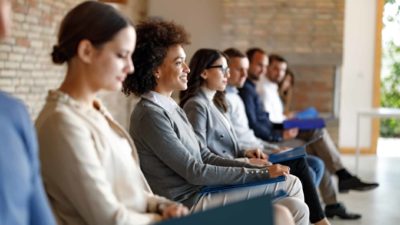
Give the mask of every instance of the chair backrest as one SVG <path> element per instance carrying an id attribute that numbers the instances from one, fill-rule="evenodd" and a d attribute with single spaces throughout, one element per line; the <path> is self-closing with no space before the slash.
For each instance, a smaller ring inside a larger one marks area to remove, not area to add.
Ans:
<path id="1" fill-rule="evenodd" d="M 239 225 L 254 224 L 273 225 L 273 218 L 271 198 L 269 195 L 264 195 L 247 200 L 238 202 L 221 207 L 219 207 L 202 212 L 192 214 L 183 218 L 167 220 L 167 221 L 156 224 L 159 225 Z"/>

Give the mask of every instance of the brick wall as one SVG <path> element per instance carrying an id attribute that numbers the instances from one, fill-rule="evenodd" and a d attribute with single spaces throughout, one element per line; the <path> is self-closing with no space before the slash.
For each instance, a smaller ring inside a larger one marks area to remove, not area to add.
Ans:
<path id="1" fill-rule="evenodd" d="M 233 46 L 243 50 L 256 46 L 260 47 L 271 53 L 279 53 L 288 59 L 290 65 L 295 68 L 297 84 L 293 107 L 297 109 L 309 105 L 313 105 L 323 112 L 332 112 L 333 98 L 333 84 L 334 68 L 341 64 L 344 8 L 344 0 L 298 0 L 294 1 L 282 0 L 223 0 L 223 26 L 222 49 Z M 307 90 L 306 94 L 297 90 Z"/>
<path id="2" fill-rule="evenodd" d="M 317 106 L 320 112 L 333 112 L 333 103 L 334 99 L 332 94 L 334 90 L 334 80 L 335 68 L 327 66 L 314 66 L 301 65 L 299 66 L 293 66 L 293 70 L 296 76 L 295 80 L 294 97 L 293 95 L 294 100 L 292 106 L 293 110 L 300 109 L 304 109 L 310 106 Z"/>
<path id="3" fill-rule="evenodd" d="M 20 98 L 26 103 L 33 118 L 35 118 L 43 105 L 47 90 L 58 86 L 64 75 L 64 66 L 54 66 L 51 61 L 50 54 L 53 46 L 56 42 L 56 36 L 59 24 L 66 11 L 83 0 L 48 1 L 44 0 L 12 0 L 13 18 L 13 24 L 11 36 L 0 42 L 0 89 L 10 93 Z"/>
<path id="4" fill-rule="evenodd" d="M 0 90 L 8 92 L 24 101 L 29 109 L 32 119 L 35 119 L 43 106 L 48 89 L 56 89 L 64 78 L 66 66 L 53 65 L 50 55 L 53 45 L 55 44 L 60 22 L 69 9 L 84 0 L 12 0 L 13 20 L 12 34 L 4 40 L 0 41 Z M 131 101 L 119 93 L 102 93 L 100 96 L 118 121 L 127 127 L 127 123 L 131 109 Z M 133 0 L 129 2 L 129 14 L 135 20 L 144 14 L 143 9 L 145 5 L 143 0 Z"/>

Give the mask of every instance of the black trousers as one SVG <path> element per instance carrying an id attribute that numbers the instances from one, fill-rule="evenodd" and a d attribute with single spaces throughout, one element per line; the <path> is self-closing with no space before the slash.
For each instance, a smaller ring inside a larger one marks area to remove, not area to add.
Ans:
<path id="1" fill-rule="evenodd" d="M 304 196 L 305 198 L 305 203 L 308 205 L 310 213 L 310 223 L 316 223 L 326 217 L 320 203 L 316 188 L 314 185 L 312 178 L 310 174 L 307 162 L 304 157 L 297 159 L 283 162 L 279 163 L 290 167 L 290 173 L 298 177 L 302 183 Z"/>

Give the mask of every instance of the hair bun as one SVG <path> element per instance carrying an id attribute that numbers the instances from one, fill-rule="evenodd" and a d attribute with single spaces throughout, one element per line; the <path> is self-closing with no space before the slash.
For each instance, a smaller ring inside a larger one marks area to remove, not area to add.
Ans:
<path id="1" fill-rule="evenodd" d="M 52 58 L 52 61 L 56 64 L 63 64 L 66 60 L 67 62 L 67 58 L 66 56 L 58 45 L 54 45 L 53 48 L 53 50 L 51 54 Z"/>

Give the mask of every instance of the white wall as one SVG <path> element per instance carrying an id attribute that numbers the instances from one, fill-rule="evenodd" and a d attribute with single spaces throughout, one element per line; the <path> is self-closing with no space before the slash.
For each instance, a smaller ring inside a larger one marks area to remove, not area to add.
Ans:
<path id="1" fill-rule="evenodd" d="M 343 62 L 341 82 L 340 107 L 339 142 L 339 146 L 344 148 L 355 147 L 356 143 L 356 112 L 360 109 L 372 107 L 373 79 L 374 73 L 374 54 L 375 38 L 376 16 L 376 0 L 345 0 L 345 20 Z M 370 121 L 366 120 L 362 120 L 361 139 L 361 147 L 370 147 L 371 125 Z"/>
<path id="2" fill-rule="evenodd" d="M 222 8 L 222 1 L 216 0 L 149 0 L 148 4 L 148 15 L 151 17 L 155 16 L 160 17 L 166 20 L 172 20 L 181 25 L 191 34 L 191 44 L 185 48 L 188 58 L 188 62 L 195 51 L 200 48 L 213 48 L 220 49 L 221 44 Z"/>

